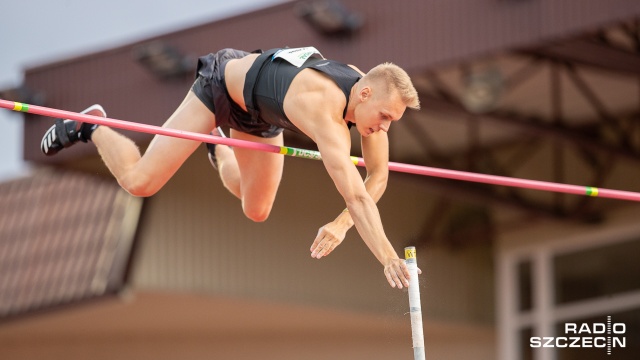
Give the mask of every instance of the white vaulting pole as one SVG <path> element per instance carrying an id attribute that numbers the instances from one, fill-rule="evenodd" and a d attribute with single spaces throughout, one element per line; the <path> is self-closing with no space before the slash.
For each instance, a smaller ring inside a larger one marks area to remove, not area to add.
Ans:
<path id="1" fill-rule="evenodd" d="M 405 247 L 405 259 L 410 275 L 410 281 L 408 290 L 409 298 L 411 324 L 414 356 L 414 360 L 425 360 L 425 353 L 423 327 L 421 306 L 417 266 L 416 251 L 415 247 L 411 246 L 412 247 Z"/>

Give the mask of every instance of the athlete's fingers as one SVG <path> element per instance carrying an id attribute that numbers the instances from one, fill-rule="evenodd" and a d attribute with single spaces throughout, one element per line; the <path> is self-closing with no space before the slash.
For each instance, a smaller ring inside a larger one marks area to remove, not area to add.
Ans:
<path id="1" fill-rule="evenodd" d="M 324 226 L 319 229 L 315 239 L 314 240 L 310 249 L 310 251 L 312 251 L 313 252 L 321 242 L 324 237 L 323 231 L 324 227 Z"/>
<path id="2" fill-rule="evenodd" d="M 327 238 L 329 237 L 324 237 L 322 241 L 318 244 L 312 254 L 312 257 L 320 259 L 325 254 L 327 253 L 327 250 L 329 250 L 331 246 L 331 241 Z"/>
<path id="3" fill-rule="evenodd" d="M 398 277 L 398 272 L 393 272 L 392 274 L 392 278 L 399 290 L 403 288 L 403 282 L 399 275 Z"/>
<path id="4" fill-rule="evenodd" d="M 328 243 L 325 238 L 322 243 L 318 246 L 315 257 L 319 259 L 322 257 L 328 245 Z"/>
<path id="5" fill-rule="evenodd" d="M 396 285 L 391 276 L 390 272 L 388 268 L 385 268 L 384 271 L 385 276 L 389 284 L 393 289 L 394 287 L 395 289 Z"/>
<path id="6" fill-rule="evenodd" d="M 316 248 L 312 254 L 312 257 L 317 258 L 321 258 L 323 251 L 326 245 L 326 241 L 323 240 Z"/>
<path id="7" fill-rule="evenodd" d="M 336 242 L 334 241 L 328 241 L 325 237 L 324 245 L 320 251 L 318 253 L 317 258 L 320 259 L 321 257 L 326 256 L 336 247 Z"/>
<path id="8" fill-rule="evenodd" d="M 392 286 L 393 287 L 397 287 L 398 289 L 402 289 L 403 287 L 403 283 L 400 278 L 399 273 L 401 273 L 401 271 L 394 266 L 396 264 L 391 264 L 388 269 L 388 275 L 389 273 L 388 279 L 390 279 Z"/>
<path id="9" fill-rule="evenodd" d="M 401 261 L 400 264 L 400 268 L 401 272 L 400 275 L 401 279 L 400 279 L 407 288 L 409 286 L 409 282 L 411 275 L 410 275 L 408 267 L 406 265 L 405 261 Z"/>

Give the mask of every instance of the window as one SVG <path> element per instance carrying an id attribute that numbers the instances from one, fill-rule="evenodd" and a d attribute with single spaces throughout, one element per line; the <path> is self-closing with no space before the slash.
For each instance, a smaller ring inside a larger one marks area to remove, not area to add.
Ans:
<path id="1" fill-rule="evenodd" d="M 526 260 L 518 263 L 518 298 L 519 306 L 518 308 L 520 312 L 529 311 L 532 309 L 533 303 L 532 280 L 531 282 L 532 276 L 531 272 L 532 270 L 531 260 Z"/>
<path id="2" fill-rule="evenodd" d="M 554 268 L 555 304 L 564 304 L 601 297 L 614 295 L 635 290 L 640 290 L 640 262 L 637 258 L 637 254 L 640 254 L 640 241 L 628 241 L 554 256 L 553 264 Z"/>
<path id="3" fill-rule="evenodd" d="M 585 360 L 605 358 L 609 350 L 616 360 L 636 360 L 640 351 L 640 255 L 640 228 L 623 230 L 617 228 L 615 232 L 604 231 L 573 239 L 562 239 L 552 243 L 548 242 L 524 249 L 512 249 L 499 255 L 498 282 L 499 348 L 500 360 Z M 531 339 L 545 339 L 551 347 L 539 347 Z M 625 332 L 617 335 L 611 332 L 612 321 L 619 331 L 623 327 Z M 566 343 L 566 338 L 576 342 L 573 347 Z"/>

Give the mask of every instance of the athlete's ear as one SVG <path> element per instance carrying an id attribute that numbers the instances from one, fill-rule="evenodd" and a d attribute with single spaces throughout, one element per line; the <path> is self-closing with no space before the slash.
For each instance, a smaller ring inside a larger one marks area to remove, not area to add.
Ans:
<path id="1" fill-rule="evenodd" d="M 360 91 L 360 100 L 362 101 L 366 101 L 370 96 L 371 98 L 371 88 L 368 86 L 364 86 Z"/>

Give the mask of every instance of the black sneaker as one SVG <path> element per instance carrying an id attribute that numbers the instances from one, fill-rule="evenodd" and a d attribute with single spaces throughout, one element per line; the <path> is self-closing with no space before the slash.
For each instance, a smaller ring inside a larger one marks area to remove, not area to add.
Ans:
<path id="1" fill-rule="evenodd" d="M 48 156 L 54 155 L 64 148 L 69 147 L 79 141 L 86 142 L 90 140 L 93 132 L 98 126 L 94 124 L 80 122 L 67 119 L 56 119 L 55 124 L 49 128 L 42 138 L 41 145 L 41 149 L 44 154 Z M 106 113 L 101 105 L 95 104 L 80 113 L 96 116 L 106 117 Z"/>
<path id="2" fill-rule="evenodd" d="M 215 153 L 215 148 L 218 144 L 206 143 L 205 144 L 208 150 L 208 157 L 211 164 L 215 170 L 218 170 L 217 161 Z M 226 137 L 221 128 L 217 126 L 210 134 L 215 136 Z"/>

